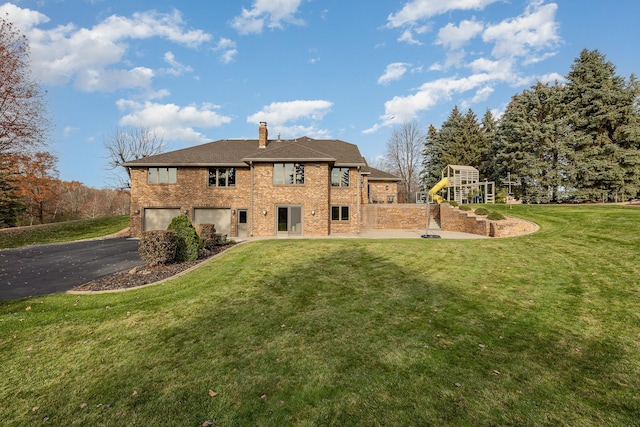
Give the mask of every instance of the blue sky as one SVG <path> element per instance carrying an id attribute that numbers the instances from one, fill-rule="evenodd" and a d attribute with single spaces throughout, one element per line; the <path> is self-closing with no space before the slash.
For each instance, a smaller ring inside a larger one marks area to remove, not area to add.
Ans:
<path id="1" fill-rule="evenodd" d="M 257 138 L 259 121 L 267 121 L 270 136 L 341 139 L 358 145 L 363 155 L 372 162 L 381 155 L 394 128 L 414 118 L 426 130 L 431 123 L 439 127 L 454 106 L 473 109 L 480 118 L 488 108 L 500 115 L 512 96 L 539 81 L 561 80 L 583 48 L 600 50 L 624 77 L 640 72 L 638 49 L 640 4 L 637 0 L 381 0 L 377 1 L 299 0 L 176 1 L 164 0 L 18 0 L 0 5 L 0 9 L 30 40 L 33 75 L 47 92 L 52 128 L 49 150 L 58 156 L 61 180 L 77 180 L 94 187 L 105 187 L 115 182 L 106 166 L 103 142 L 116 127 L 143 126 L 162 134 L 167 151 L 219 139 Z"/>

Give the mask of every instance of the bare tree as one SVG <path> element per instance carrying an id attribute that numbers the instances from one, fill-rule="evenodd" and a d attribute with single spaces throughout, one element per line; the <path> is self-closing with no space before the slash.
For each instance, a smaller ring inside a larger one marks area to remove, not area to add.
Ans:
<path id="1" fill-rule="evenodd" d="M 45 92 L 41 90 L 38 84 L 32 80 L 29 65 L 29 45 L 25 36 L 21 34 L 9 20 L 8 14 L 4 17 L 0 17 L 0 155 L 15 154 L 23 153 L 44 143 L 45 136 L 49 123 L 46 116 Z"/>
<path id="2" fill-rule="evenodd" d="M 111 134 L 108 135 L 104 141 L 104 145 L 108 153 L 108 163 L 111 170 L 119 170 L 124 169 L 127 174 L 127 178 L 123 179 L 121 175 L 117 175 L 118 183 L 117 188 L 130 188 L 130 171 L 128 167 L 124 166 L 126 162 L 161 153 L 164 145 L 163 137 L 145 127 L 131 128 L 124 129 L 116 127 Z"/>
<path id="3" fill-rule="evenodd" d="M 400 190 L 399 199 L 405 203 L 415 200 L 415 193 L 418 189 L 422 150 L 426 136 L 425 132 L 421 129 L 416 121 L 405 122 L 400 128 L 395 129 L 386 144 L 385 161 L 388 171 L 398 175 L 402 180 Z"/>

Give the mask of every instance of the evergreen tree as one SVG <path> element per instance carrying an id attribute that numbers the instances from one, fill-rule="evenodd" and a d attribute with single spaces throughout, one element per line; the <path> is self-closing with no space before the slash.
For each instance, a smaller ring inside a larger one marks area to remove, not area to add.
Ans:
<path id="1" fill-rule="evenodd" d="M 19 214 L 25 209 L 22 199 L 19 197 L 17 184 L 14 175 L 6 166 L 5 162 L 0 162 L 0 228 L 8 227 L 12 227 L 16 225 Z"/>
<path id="2" fill-rule="evenodd" d="M 611 199 L 619 196 L 623 198 L 635 197 L 639 192 L 640 172 L 638 102 L 638 85 L 633 75 L 628 84 L 623 77 L 615 75 L 615 66 L 606 60 L 605 56 L 596 50 L 590 51 L 585 49 L 575 61 L 567 77 L 568 81 L 565 88 L 565 102 L 569 111 L 568 122 L 572 135 L 572 142 L 574 170 L 572 176 L 578 198 L 582 200 L 594 200 Z"/>
<path id="3" fill-rule="evenodd" d="M 492 150 L 496 138 L 498 121 L 494 117 L 491 110 L 487 109 L 481 121 L 481 125 L 482 137 L 483 153 L 479 167 L 480 175 L 483 176 L 492 181 L 498 181 L 493 177 L 495 176 L 494 169 L 494 158 Z"/>
<path id="4" fill-rule="evenodd" d="M 439 153 L 436 149 L 436 145 L 438 136 L 438 131 L 432 123 L 428 129 L 424 144 L 424 148 L 422 152 L 423 159 L 422 162 L 422 169 L 420 173 L 420 180 L 423 191 L 428 191 L 436 183 L 440 176 L 440 172 L 442 168 L 438 169 L 440 162 Z"/>
<path id="5" fill-rule="evenodd" d="M 496 175 L 503 180 L 510 171 L 512 178 L 518 177 L 521 184 L 519 196 L 526 201 L 542 202 L 557 201 L 561 198 L 560 191 L 567 188 L 568 156 L 565 114 L 562 102 L 563 90 L 561 86 L 538 83 L 521 94 L 513 97 L 504 115 L 497 134 L 497 141 L 492 150 L 496 153 L 495 163 Z"/>

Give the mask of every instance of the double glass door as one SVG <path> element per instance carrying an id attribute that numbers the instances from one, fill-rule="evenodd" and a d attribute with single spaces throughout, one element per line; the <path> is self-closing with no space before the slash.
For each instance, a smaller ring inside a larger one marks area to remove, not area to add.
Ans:
<path id="1" fill-rule="evenodd" d="M 287 206 L 277 206 L 277 235 L 302 235 L 302 206 L 289 205 Z"/>

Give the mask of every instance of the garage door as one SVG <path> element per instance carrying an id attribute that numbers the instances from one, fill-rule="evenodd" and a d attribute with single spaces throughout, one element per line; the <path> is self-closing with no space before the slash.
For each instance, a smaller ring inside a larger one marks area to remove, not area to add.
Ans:
<path id="1" fill-rule="evenodd" d="M 213 208 L 196 208 L 194 211 L 194 223 L 199 224 L 214 224 L 217 233 L 222 234 L 226 234 L 227 236 L 231 236 L 230 230 L 231 226 L 231 209 Z"/>
<path id="2" fill-rule="evenodd" d="M 179 208 L 144 208 L 144 214 L 143 231 L 156 230 L 166 230 L 173 218 L 180 215 L 181 213 Z"/>

